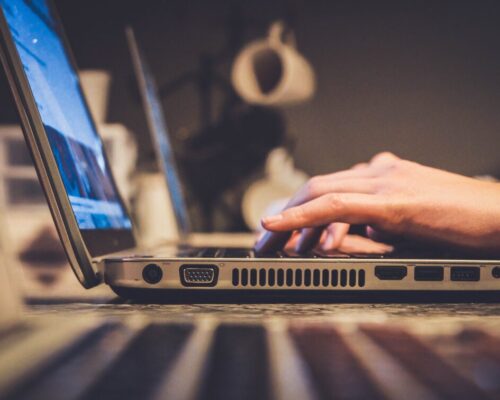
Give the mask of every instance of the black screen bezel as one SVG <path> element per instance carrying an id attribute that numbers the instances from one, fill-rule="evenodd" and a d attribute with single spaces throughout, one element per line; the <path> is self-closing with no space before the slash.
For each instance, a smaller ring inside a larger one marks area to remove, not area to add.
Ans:
<path id="1" fill-rule="evenodd" d="M 83 230 L 79 228 L 63 184 L 39 113 L 34 100 L 29 83 L 22 66 L 2 9 L 0 7 L 0 51 L 8 80 L 17 106 L 27 144 L 29 148 L 60 237 L 73 269 L 79 280 L 85 288 L 97 285 L 102 280 L 92 265 L 92 258 L 106 254 L 125 250 L 134 247 L 136 243 L 132 229 Z M 64 47 L 73 69 L 78 70 L 59 17 L 52 1 L 46 0 L 49 6 Z M 88 105 L 80 85 L 77 85 L 80 91 L 92 124 L 98 133 L 94 120 L 89 111 Z M 119 200 L 128 217 L 130 218 L 112 175 L 112 183 L 118 195 Z M 105 161 L 109 170 L 109 163 L 105 154 Z"/>

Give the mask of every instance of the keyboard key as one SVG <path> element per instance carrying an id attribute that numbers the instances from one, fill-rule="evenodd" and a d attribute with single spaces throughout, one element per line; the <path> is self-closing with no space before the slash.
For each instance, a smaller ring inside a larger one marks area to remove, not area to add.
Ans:
<path id="1" fill-rule="evenodd" d="M 201 250 L 198 255 L 199 257 L 208 258 L 212 258 L 217 256 L 221 249 L 217 247 L 208 247 Z"/>
<path id="2" fill-rule="evenodd" d="M 340 251 L 335 250 L 331 250 L 325 251 L 321 249 L 315 249 L 313 251 L 316 256 L 320 258 L 341 258 L 339 259 L 346 258 L 350 258 L 352 257 L 348 254 L 339 252 Z"/>
<path id="3" fill-rule="evenodd" d="M 224 249 L 223 257 L 226 258 L 249 258 L 253 257 L 253 250 L 244 248 L 228 248 Z"/>

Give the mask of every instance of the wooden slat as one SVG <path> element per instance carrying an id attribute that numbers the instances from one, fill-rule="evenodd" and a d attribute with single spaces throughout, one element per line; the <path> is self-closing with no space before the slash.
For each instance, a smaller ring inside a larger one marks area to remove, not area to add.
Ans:
<path id="1" fill-rule="evenodd" d="M 166 375 L 161 384 L 152 398 L 159 400 L 169 399 L 184 400 L 193 400 L 198 396 L 198 392 L 205 372 L 213 343 L 214 331 L 217 325 L 213 318 L 205 318 L 197 322 L 195 330 L 191 335 L 182 352 Z"/>
<path id="2" fill-rule="evenodd" d="M 273 395 L 272 397 L 277 400 L 286 400 L 293 399 L 310 400 L 319 398 L 317 393 L 314 389 L 308 369 L 296 348 L 288 332 L 288 329 L 284 321 L 278 319 L 274 319 L 269 321 L 267 325 L 268 331 L 269 357 Z"/>

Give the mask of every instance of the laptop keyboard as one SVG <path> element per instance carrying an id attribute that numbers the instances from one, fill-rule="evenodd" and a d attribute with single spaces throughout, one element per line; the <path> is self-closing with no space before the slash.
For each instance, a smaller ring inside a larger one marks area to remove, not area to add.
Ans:
<path id="1" fill-rule="evenodd" d="M 298 253 L 292 250 L 284 250 L 268 253 L 258 253 L 249 248 L 232 248 L 210 247 L 197 248 L 195 247 L 184 247 L 179 249 L 177 256 L 182 257 L 209 258 L 299 258 L 306 259 L 311 258 L 334 259 L 347 259 L 351 258 L 364 259 L 409 259 L 413 258 L 424 259 L 476 259 L 484 258 L 484 255 L 473 254 L 440 249 L 426 248 L 398 248 L 391 252 L 383 254 L 377 253 L 346 253 L 335 250 L 325 251 L 317 248 L 307 252 L 302 253 Z"/>
<path id="2" fill-rule="evenodd" d="M 475 327 L 437 333 L 411 330 L 405 327 L 379 323 L 359 324 L 297 319 L 287 321 L 283 320 L 249 321 L 245 323 L 209 321 L 213 328 L 203 330 L 209 319 L 194 322 L 144 322 L 140 325 L 121 322 L 105 323 L 89 334 L 86 340 L 49 363 L 13 388 L 7 397 L 14 399 L 96 399 L 132 398 L 149 399 L 174 398 L 218 399 L 431 399 L 475 399 L 500 398 L 500 338 L 490 332 Z"/>
<path id="3" fill-rule="evenodd" d="M 320 257 L 325 258 L 347 258 L 352 256 L 340 253 L 322 253 L 318 251 L 314 252 L 312 251 L 300 254 L 293 251 L 288 251 L 282 250 L 270 253 L 256 253 L 253 249 L 245 248 L 230 248 L 208 247 L 206 248 L 187 248 L 183 249 L 177 254 L 180 256 L 189 257 L 212 258 L 316 258 Z"/>

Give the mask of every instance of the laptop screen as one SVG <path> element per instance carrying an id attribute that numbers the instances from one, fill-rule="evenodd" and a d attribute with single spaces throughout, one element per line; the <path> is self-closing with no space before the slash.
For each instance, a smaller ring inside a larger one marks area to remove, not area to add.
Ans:
<path id="1" fill-rule="evenodd" d="M 131 222 L 117 194 L 108 165 L 105 160 L 103 145 L 97 133 L 81 91 L 78 75 L 70 61 L 55 21 L 46 0 L 0 0 L 1 6 L 14 41 L 49 140 L 50 145 L 74 213 L 80 229 L 90 230 L 99 229 L 131 229 Z"/>
<path id="2" fill-rule="evenodd" d="M 127 35 L 128 43 L 132 55 L 135 72 L 138 80 L 150 131 L 160 166 L 165 176 L 174 211 L 179 229 L 185 234 L 189 232 L 190 227 L 186 204 L 181 183 L 178 175 L 172 147 L 170 143 L 165 119 L 155 80 L 143 55 L 139 47 L 132 28 L 127 28 Z"/>

